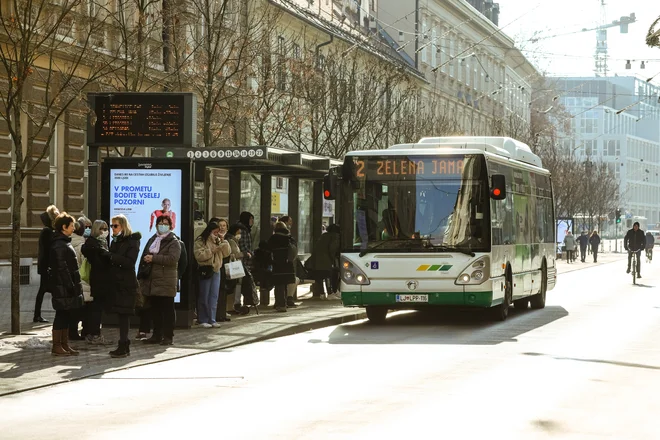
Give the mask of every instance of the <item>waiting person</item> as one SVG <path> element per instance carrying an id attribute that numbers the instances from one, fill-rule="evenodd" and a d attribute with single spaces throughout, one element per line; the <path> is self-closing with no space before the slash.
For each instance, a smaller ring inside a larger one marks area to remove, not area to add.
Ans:
<path id="1" fill-rule="evenodd" d="M 37 269 L 40 276 L 40 284 L 35 303 L 33 322 L 38 323 L 49 322 L 41 316 L 41 310 L 43 301 L 45 294 L 49 289 L 48 272 L 51 240 L 54 232 L 53 228 L 53 224 L 56 218 L 60 214 L 58 209 L 55 205 L 51 205 L 39 216 L 44 226 L 39 236 L 38 257 L 38 264 Z"/>
<path id="2" fill-rule="evenodd" d="M 314 247 L 311 255 L 305 263 L 306 267 L 311 270 L 316 283 L 321 286 L 322 290 L 324 283 L 326 286 L 328 299 L 341 299 L 337 292 L 337 274 L 339 269 L 338 265 L 340 244 L 339 227 L 332 223 L 327 229 L 326 233 L 322 234 Z M 325 300 L 325 294 L 321 291 L 321 298 Z"/>
<path id="3" fill-rule="evenodd" d="M 101 332 L 102 316 L 104 308 L 110 306 L 115 291 L 113 290 L 116 282 L 112 277 L 108 241 L 109 231 L 108 224 L 102 220 L 95 220 L 92 226 L 90 235 L 80 249 L 83 255 L 91 265 L 89 281 L 90 293 L 93 300 L 87 304 L 87 321 L 85 325 L 86 337 L 87 342 L 93 345 L 109 345 L 114 342 L 105 339 Z"/>
<path id="4" fill-rule="evenodd" d="M 564 238 L 564 242 L 566 253 L 566 262 L 570 263 L 575 261 L 574 253 L 576 249 L 577 244 L 575 238 L 572 234 L 570 230 L 568 230 Z"/>
<path id="5" fill-rule="evenodd" d="M 150 238 L 145 246 L 141 259 L 139 275 L 141 292 L 150 302 L 151 317 L 153 321 L 153 335 L 143 342 L 150 344 L 173 345 L 175 317 L 174 300 L 177 292 L 178 280 L 177 268 L 181 252 L 181 246 L 177 238 L 172 231 L 172 219 L 168 216 L 160 216 L 157 220 L 157 233 Z"/>
<path id="6" fill-rule="evenodd" d="M 271 278 L 270 276 L 272 272 L 272 254 L 268 247 L 267 241 L 263 240 L 259 243 L 259 247 L 255 251 L 253 261 L 253 275 L 256 283 L 259 287 L 260 293 L 260 302 L 264 305 L 269 305 L 270 299 L 270 291 L 273 288 Z"/>
<path id="7" fill-rule="evenodd" d="M 53 308 L 56 312 L 52 332 L 52 354 L 58 356 L 79 355 L 78 351 L 72 349 L 68 343 L 69 324 L 72 319 L 72 314 L 84 304 L 81 281 L 75 251 L 71 245 L 71 236 L 75 228 L 75 219 L 63 211 L 56 218 L 54 224 L 54 232 L 51 238 L 51 244 L 49 262 L 50 283 Z"/>
<path id="8" fill-rule="evenodd" d="M 597 255 L 599 250 L 599 246 L 601 241 L 600 237 L 597 231 L 595 230 L 594 230 L 589 238 L 589 243 L 591 246 L 593 256 L 593 260 L 595 264 L 597 261 Z"/>
<path id="9" fill-rule="evenodd" d="M 113 239 L 109 249 L 112 276 L 115 281 L 112 287 L 114 292 L 110 306 L 110 310 L 118 315 L 120 337 L 117 349 L 109 353 L 114 358 L 122 358 L 130 355 L 130 341 L 128 336 L 130 325 L 130 316 L 134 314 L 138 287 L 135 267 L 140 251 L 141 232 L 133 232 L 127 218 L 122 214 L 112 217 L 111 224 Z"/>
<path id="10" fill-rule="evenodd" d="M 166 198 L 162 200 L 161 205 L 162 209 L 154 211 L 151 215 L 149 230 L 150 233 L 154 224 L 158 217 L 163 216 L 167 216 L 171 218 L 172 222 L 172 230 L 174 230 L 176 223 L 176 213 L 171 210 L 171 203 L 170 199 Z"/>
<path id="11" fill-rule="evenodd" d="M 195 241 L 194 248 L 194 255 L 198 265 L 199 287 L 199 292 L 197 304 L 197 321 L 199 326 L 204 328 L 219 327 L 216 318 L 217 306 L 221 280 L 220 272 L 223 258 L 229 255 L 230 251 L 230 246 L 228 242 L 218 237 L 219 229 L 218 223 L 213 222 L 209 222 L 206 228 Z"/>
<path id="12" fill-rule="evenodd" d="M 230 246 L 230 254 L 225 260 L 224 265 L 231 261 L 244 261 L 245 254 L 240 250 L 239 243 L 242 239 L 242 235 L 244 232 L 242 224 L 238 223 L 230 226 L 224 236 Z M 241 305 L 241 285 L 242 279 L 230 280 L 224 271 L 222 275 L 226 282 L 232 286 L 233 286 L 234 300 L 233 308 L 235 312 L 242 314 L 246 314 Z"/>
<path id="13" fill-rule="evenodd" d="M 585 260 L 587 252 L 587 246 L 589 241 L 589 237 L 587 235 L 587 231 L 583 231 L 581 235 L 576 239 L 578 243 L 580 248 L 580 252 L 581 262 L 585 263 Z"/>
<path id="14" fill-rule="evenodd" d="M 224 257 L 220 272 L 220 289 L 216 314 L 216 321 L 221 322 L 225 321 L 227 322 L 231 321 L 231 317 L 227 312 L 227 300 L 229 295 L 233 294 L 237 281 L 238 280 L 229 280 L 226 275 L 225 270 L 225 264 L 229 262 L 230 257 Z M 218 236 L 222 240 L 226 240 L 225 236 L 229 228 L 227 219 L 214 217 L 211 221 L 213 221 L 218 224 L 219 229 Z"/>
<path id="15" fill-rule="evenodd" d="M 243 261 L 246 267 L 250 267 L 254 249 L 253 247 L 252 228 L 254 224 L 254 216 L 249 212 L 245 211 L 240 214 L 238 224 L 243 231 L 238 242 L 240 250 L 243 254 Z"/>
<path id="16" fill-rule="evenodd" d="M 631 272 L 631 266 L 632 254 L 636 252 L 637 260 L 637 277 L 641 279 L 641 251 L 645 249 L 646 240 L 644 231 L 640 229 L 639 222 L 635 222 L 632 229 L 627 232 L 624 238 L 624 248 L 628 253 L 628 265 L 626 274 Z"/>
<path id="17" fill-rule="evenodd" d="M 76 311 L 76 316 L 72 316 L 69 329 L 69 340 L 84 340 L 88 330 L 85 325 L 87 321 L 87 304 L 92 301 L 90 293 L 90 286 L 88 282 L 81 279 L 85 302 L 84 306 Z M 91 221 L 84 216 L 78 218 L 74 232 L 71 236 L 71 244 L 76 253 L 79 271 L 83 263 L 84 258 L 81 252 L 81 248 L 87 238 L 91 233 Z M 80 321 L 83 323 L 82 332 L 82 336 L 78 331 Z"/>
<path id="18" fill-rule="evenodd" d="M 287 306 L 293 308 L 298 306 L 295 302 L 297 295 L 297 288 L 299 281 L 297 275 L 294 283 L 287 285 Z M 292 216 L 286 215 L 281 217 L 279 221 L 285 223 L 290 233 L 293 229 L 294 222 Z M 292 245 L 297 248 L 297 242 L 293 236 L 289 235 Z M 297 267 L 299 263 L 298 261 L 298 257 L 296 254 L 296 261 L 294 261 L 294 267 Z"/>
<path id="19" fill-rule="evenodd" d="M 291 284 L 296 282 L 295 267 L 295 260 L 297 257 L 297 248 L 290 239 L 289 230 L 286 224 L 282 222 L 277 222 L 274 229 L 274 233 L 269 239 L 267 243 L 272 255 L 272 270 L 271 279 L 275 289 L 275 310 L 279 312 L 287 312 L 287 285 Z"/>

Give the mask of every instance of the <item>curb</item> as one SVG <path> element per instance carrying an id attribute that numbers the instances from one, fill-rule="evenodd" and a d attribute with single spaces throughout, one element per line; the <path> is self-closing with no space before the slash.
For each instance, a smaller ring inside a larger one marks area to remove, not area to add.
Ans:
<path id="1" fill-rule="evenodd" d="M 339 325 L 359 320 L 366 319 L 366 312 L 362 310 L 345 315 L 329 318 L 325 318 L 309 323 L 292 325 L 291 327 L 256 336 L 242 341 L 224 344 L 214 348 L 204 349 L 197 352 L 174 356 L 170 358 L 166 359 L 147 361 L 142 364 L 108 369 L 102 372 L 93 373 L 70 379 L 63 379 L 48 383 L 6 392 L 0 392 L 0 397 L 18 394 L 25 392 L 39 389 L 61 384 L 75 382 L 83 379 L 87 379 L 105 374 L 146 366 L 208 353 L 241 346 L 296 334 L 331 326 Z"/>

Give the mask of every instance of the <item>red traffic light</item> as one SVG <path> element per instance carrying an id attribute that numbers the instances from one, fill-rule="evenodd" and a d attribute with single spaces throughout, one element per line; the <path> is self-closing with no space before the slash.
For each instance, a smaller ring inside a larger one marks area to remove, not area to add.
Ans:
<path id="1" fill-rule="evenodd" d="M 330 197 L 331 195 L 330 191 L 326 189 L 325 191 L 324 189 L 324 196 L 326 199 Z"/>
<path id="2" fill-rule="evenodd" d="M 501 192 L 499 188 L 495 188 L 494 190 L 493 188 L 493 195 L 497 197 L 500 196 Z"/>

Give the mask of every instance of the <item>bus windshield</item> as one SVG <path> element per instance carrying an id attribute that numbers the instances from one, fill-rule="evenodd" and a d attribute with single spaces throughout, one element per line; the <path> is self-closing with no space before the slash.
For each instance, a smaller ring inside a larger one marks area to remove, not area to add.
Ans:
<path id="1" fill-rule="evenodd" d="M 489 194 L 485 158 L 481 155 L 444 156 L 426 156 L 348 157 L 350 173 L 349 197 L 353 205 L 353 228 L 343 228 L 343 249 L 367 253 L 372 250 L 400 252 L 419 251 L 423 252 L 440 251 L 482 252 L 490 250 Z"/>

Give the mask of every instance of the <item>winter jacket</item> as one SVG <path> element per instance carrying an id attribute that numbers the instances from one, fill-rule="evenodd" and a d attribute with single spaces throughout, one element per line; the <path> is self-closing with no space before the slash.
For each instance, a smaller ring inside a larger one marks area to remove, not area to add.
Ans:
<path id="1" fill-rule="evenodd" d="M 564 243 L 567 251 L 574 251 L 576 248 L 576 241 L 574 236 L 572 235 L 566 235 L 564 239 Z"/>
<path id="2" fill-rule="evenodd" d="M 297 257 L 297 248 L 289 235 L 282 232 L 276 232 L 268 239 L 268 247 L 272 254 L 272 266 L 271 281 L 273 285 L 284 285 L 296 283 L 295 261 Z"/>
<path id="3" fill-rule="evenodd" d="M 646 249 L 653 249 L 654 245 L 654 238 L 652 234 L 647 232 L 646 236 L 645 237 L 645 243 Z"/>
<path id="4" fill-rule="evenodd" d="M 38 264 L 37 268 L 38 274 L 44 276 L 48 275 L 50 249 L 51 242 L 54 231 L 52 228 L 52 223 L 47 212 L 43 212 L 40 216 L 44 227 L 40 233 L 38 243 Z"/>
<path id="5" fill-rule="evenodd" d="M 327 271 L 335 267 L 339 254 L 339 233 L 335 232 L 327 232 L 322 235 L 315 245 L 311 255 L 305 263 L 305 266 L 312 270 Z"/>
<path id="6" fill-rule="evenodd" d="M 624 239 L 624 246 L 625 250 L 638 251 L 645 250 L 645 233 L 640 229 L 634 232 L 634 229 L 630 229 L 627 233 Z"/>
<path id="7" fill-rule="evenodd" d="M 146 296 L 175 297 L 177 292 L 178 278 L 178 263 L 181 253 L 181 248 L 178 238 L 172 233 L 169 234 L 163 238 L 160 244 L 160 248 L 158 254 L 152 254 L 149 250 L 157 235 L 152 236 L 146 244 L 140 260 L 142 264 L 148 264 L 143 262 L 145 255 L 153 255 L 152 263 L 150 263 L 151 269 L 147 278 L 139 281 L 142 294 Z"/>
<path id="8" fill-rule="evenodd" d="M 583 234 L 578 237 L 577 237 L 576 241 L 578 242 L 581 249 L 585 249 L 586 250 L 589 240 L 589 237 L 585 234 Z"/>
<path id="9" fill-rule="evenodd" d="M 592 250 L 597 250 L 600 244 L 601 238 L 600 240 L 600 236 L 596 233 L 594 233 L 590 236 L 589 241 L 590 245 L 591 243 Z"/>
<path id="10" fill-rule="evenodd" d="M 248 252 L 251 254 L 253 251 L 253 242 L 251 232 L 252 227 L 249 225 L 251 219 L 254 219 L 254 216 L 249 212 L 245 211 L 240 214 L 238 224 L 243 230 L 241 238 L 238 242 L 238 246 L 243 254 L 243 259 L 246 264 L 251 264 L 249 260 Z"/>
<path id="11" fill-rule="evenodd" d="M 223 262 L 223 258 L 228 257 L 231 251 L 230 244 L 226 241 L 220 242 L 219 239 L 211 234 L 205 242 L 203 242 L 200 236 L 195 242 L 193 251 L 195 259 L 200 267 L 209 265 L 213 266 L 214 272 L 219 272 Z"/>
<path id="12" fill-rule="evenodd" d="M 122 234 L 118 237 L 114 238 L 110 246 L 110 256 L 111 270 L 114 290 L 108 305 L 111 312 L 121 314 L 133 314 L 134 312 L 137 295 L 138 283 L 136 276 L 135 265 L 140 252 L 140 240 L 142 237 L 140 232 L 135 232 L 128 236 Z"/>
<path id="13" fill-rule="evenodd" d="M 84 258 L 81 251 L 82 246 L 85 242 L 86 238 L 75 233 L 71 235 L 71 244 L 75 251 L 79 270 L 81 266 Z M 89 301 L 91 289 L 89 283 L 83 280 L 81 280 L 84 295 L 86 300 Z"/>
<path id="14" fill-rule="evenodd" d="M 90 280 L 89 280 L 91 296 L 94 298 L 112 298 L 115 292 L 115 281 L 111 270 L 110 257 L 110 251 L 104 247 L 99 239 L 94 237 L 88 237 L 80 249 L 82 253 L 91 265 Z"/>
<path id="15" fill-rule="evenodd" d="M 49 259 L 50 263 L 49 272 L 50 291 L 52 295 L 52 305 L 54 310 L 70 310 L 80 308 L 83 304 L 83 294 L 80 276 L 75 251 L 71 245 L 71 238 L 59 232 L 55 232 L 52 237 Z"/>
<path id="16" fill-rule="evenodd" d="M 226 232 L 224 239 L 229 243 L 231 251 L 230 250 L 229 258 L 233 257 L 234 259 L 239 260 L 243 259 L 245 255 L 240 249 L 239 241 L 232 235 Z"/>
<path id="17" fill-rule="evenodd" d="M 183 241 L 179 237 L 175 235 L 175 236 L 179 242 L 181 253 L 178 262 L 177 266 L 177 270 L 178 278 L 181 279 L 185 275 L 188 265 L 188 253 L 185 245 Z"/>

